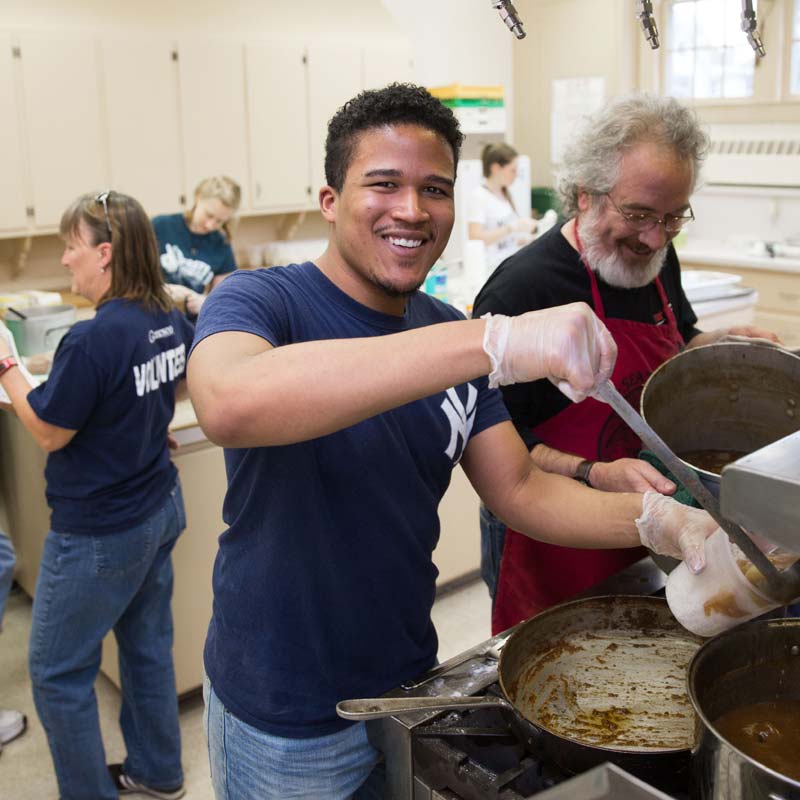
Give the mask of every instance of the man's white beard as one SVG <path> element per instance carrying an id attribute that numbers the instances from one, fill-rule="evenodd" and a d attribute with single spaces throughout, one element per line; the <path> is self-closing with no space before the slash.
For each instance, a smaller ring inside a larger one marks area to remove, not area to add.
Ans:
<path id="1" fill-rule="evenodd" d="M 649 261 L 643 266 L 630 266 L 624 260 L 618 247 L 611 252 L 607 250 L 597 229 L 597 223 L 601 214 L 600 208 L 595 206 L 576 220 L 583 249 L 583 257 L 586 263 L 610 286 L 627 289 L 644 287 L 653 281 L 661 271 L 666 258 L 668 244 L 653 253 Z"/>

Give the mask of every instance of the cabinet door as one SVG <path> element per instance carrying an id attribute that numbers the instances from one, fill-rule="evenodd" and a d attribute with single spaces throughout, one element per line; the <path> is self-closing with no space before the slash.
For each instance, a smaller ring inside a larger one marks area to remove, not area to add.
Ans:
<path id="1" fill-rule="evenodd" d="M 80 194 L 91 191 L 101 191 L 109 186 L 107 158 L 102 129 L 99 81 L 100 77 L 98 45 L 94 39 L 70 32 L 68 36 L 29 34 L 20 36 L 23 80 L 24 109 L 29 150 L 36 228 L 57 228 L 63 210 Z"/>
<path id="2" fill-rule="evenodd" d="M 110 157 L 111 187 L 136 197 L 151 217 L 160 213 L 174 212 L 181 207 L 182 179 L 179 124 L 180 120 L 177 84 L 177 66 L 173 58 L 174 47 L 167 41 L 123 39 L 102 42 L 104 89 Z"/>
<path id="3" fill-rule="evenodd" d="M 393 48 L 384 48 L 366 47 L 363 51 L 363 83 L 365 89 L 378 89 L 395 82 L 411 82 L 413 78 L 413 62 L 410 49 L 401 47 Z"/>
<path id="4" fill-rule="evenodd" d="M 309 132 L 305 51 L 301 45 L 272 42 L 247 44 L 246 51 L 248 113 L 251 152 L 252 205 L 255 210 L 275 211 L 307 208 L 314 201 L 312 197 L 309 152 Z"/>
<path id="5" fill-rule="evenodd" d="M 0 109 L 3 109 L 3 120 L 0 126 L 0 173 L 3 177 L 3 190 L 0 194 L 0 231 L 9 231 L 22 230 L 27 227 L 26 204 L 27 194 L 23 164 L 21 113 L 15 82 L 15 52 L 12 40 L 7 36 L 0 36 Z"/>
<path id="6" fill-rule="evenodd" d="M 200 181 L 209 176 L 224 174 L 238 182 L 242 189 L 242 209 L 251 208 L 249 189 L 244 64 L 244 44 L 189 40 L 179 42 L 179 72 L 186 197 L 189 206 L 192 202 L 194 190 Z"/>
<path id="7" fill-rule="evenodd" d="M 312 197 L 316 199 L 319 188 L 326 183 L 324 175 L 324 154 L 328 123 L 338 108 L 362 89 L 362 57 L 360 48 L 331 45 L 314 45 L 308 51 L 309 104 L 311 149 L 312 179 Z"/>

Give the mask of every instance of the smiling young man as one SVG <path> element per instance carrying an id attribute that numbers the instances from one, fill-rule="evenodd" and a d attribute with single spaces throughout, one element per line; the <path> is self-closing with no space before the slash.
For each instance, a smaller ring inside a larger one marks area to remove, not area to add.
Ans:
<path id="1" fill-rule="evenodd" d="M 680 266 L 671 240 L 693 217 L 690 201 L 708 141 L 693 113 L 673 99 L 642 94 L 617 99 L 589 118 L 565 154 L 558 183 L 564 211 L 571 218 L 505 261 L 482 288 L 474 304 L 474 314 L 497 313 L 514 315 L 573 302 L 587 302 L 611 332 L 619 350 L 612 381 L 637 409 L 643 384 L 654 369 L 681 349 L 713 342 L 728 334 L 777 338 L 771 333 L 749 326 L 703 333 L 696 328 L 697 319 L 681 287 Z M 578 478 L 603 491 L 654 491 L 671 495 L 676 487 L 647 462 L 636 458 L 642 445 L 608 406 L 591 398 L 574 405 L 547 380 L 505 386 L 502 393 L 515 425 L 530 449 L 533 462 L 542 469 Z M 577 550 L 534 541 L 512 530 L 506 534 L 505 525 L 483 507 L 481 514 L 483 573 L 494 599 L 493 630 L 502 630 L 601 581 L 643 554 L 634 550 Z"/>
<path id="2" fill-rule="evenodd" d="M 326 147 L 326 186 L 319 191 L 321 212 L 329 224 L 329 247 L 315 262 L 236 273 L 211 295 L 201 314 L 189 366 L 190 391 L 201 425 L 212 440 L 225 446 L 229 485 L 223 513 L 226 524 L 214 570 L 214 607 L 205 650 L 207 717 L 212 778 L 218 800 L 383 798 L 378 752 L 367 739 L 365 724 L 344 723 L 334 712 L 339 699 L 378 696 L 434 665 L 438 641 L 430 617 L 437 573 L 431 557 L 439 535 L 438 505 L 459 462 L 482 497 L 523 531 L 576 546 L 620 547 L 638 545 L 642 529 L 665 539 L 667 550 L 688 553 L 696 552 L 714 526 L 707 515 L 666 500 L 658 514 L 641 495 L 600 493 L 534 468 L 493 385 L 547 376 L 565 382 L 580 397 L 611 372 L 614 343 L 587 306 L 578 304 L 510 319 L 466 320 L 456 310 L 417 290 L 445 246 L 454 221 L 453 190 L 461 136 L 453 113 L 419 86 L 397 85 L 363 93 L 343 106 L 330 122 Z"/>

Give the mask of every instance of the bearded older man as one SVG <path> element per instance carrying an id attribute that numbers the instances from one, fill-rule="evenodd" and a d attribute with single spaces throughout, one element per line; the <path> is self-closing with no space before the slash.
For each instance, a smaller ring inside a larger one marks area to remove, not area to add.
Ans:
<path id="1" fill-rule="evenodd" d="M 557 182 L 567 220 L 506 260 L 492 275 L 475 300 L 474 317 L 487 313 L 513 315 L 578 301 L 587 302 L 609 329 L 620 350 L 612 381 L 636 408 L 646 379 L 656 367 L 683 348 L 712 343 L 729 334 L 777 339 L 772 333 L 750 326 L 701 333 L 696 327 L 697 319 L 682 289 L 679 262 L 671 241 L 694 216 L 690 204 L 708 142 L 693 112 L 671 98 L 641 95 L 618 98 L 592 116 L 567 149 Z M 655 491 L 671 495 L 677 487 L 649 464 L 637 457 L 641 443 L 608 406 L 590 398 L 574 405 L 548 380 L 502 387 L 505 403 L 537 466 L 609 491 Z M 640 558 L 644 551 L 576 550 L 535 541 L 508 529 L 485 508 L 481 510 L 482 572 L 494 600 L 492 629 L 497 632 L 582 591 Z"/>

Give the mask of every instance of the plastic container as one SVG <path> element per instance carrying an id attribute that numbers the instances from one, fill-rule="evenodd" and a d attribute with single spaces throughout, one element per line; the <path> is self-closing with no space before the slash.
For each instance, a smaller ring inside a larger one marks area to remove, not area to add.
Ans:
<path id="1" fill-rule="evenodd" d="M 447 302 L 448 298 L 447 273 L 447 268 L 441 261 L 437 261 L 429 272 L 425 280 L 423 288 L 424 292 L 442 301 Z"/>
<path id="2" fill-rule="evenodd" d="M 762 591 L 744 575 L 746 571 L 753 568 L 751 563 L 739 550 L 732 545 L 726 533 L 719 529 L 705 541 L 706 567 L 699 575 L 692 574 L 684 562 L 680 563 L 669 575 L 666 586 L 666 599 L 673 614 L 682 625 L 695 634 L 706 637 L 712 636 L 781 606 L 781 602 Z"/>

